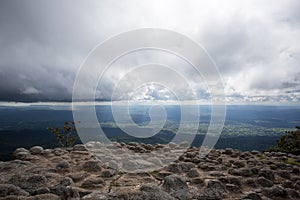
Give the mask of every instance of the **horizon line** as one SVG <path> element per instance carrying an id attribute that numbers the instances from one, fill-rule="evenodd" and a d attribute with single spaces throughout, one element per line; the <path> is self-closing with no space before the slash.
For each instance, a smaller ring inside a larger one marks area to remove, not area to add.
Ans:
<path id="1" fill-rule="evenodd" d="M 209 106 L 214 105 L 219 106 L 217 105 L 234 106 L 234 105 L 239 106 L 241 105 L 248 106 L 300 106 L 300 102 L 232 102 L 218 103 L 212 104 L 211 102 L 207 101 L 193 101 L 189 100 L 185 101 L 179 101 L 181 102 L 175 101 L 156 100 L 153 100 L 149 101 L 131 101 L 129 104 L 132 105 L 158 105 L 156 104 L 163 105 L 196 105 L 200 106 L 203 105 L 207 105 Z M 106 105 L 128 105 L 128 102 L 129 101 L 80 101 L 76 102 L 62 101 L 45 101 L 29 102 L 7 101 L 0 101 L 0 106 L 14 107 L 37 106 L 73 106 L 75 103 L 75 106 L 84 106 L 93 105 L 97 106 Z"/>

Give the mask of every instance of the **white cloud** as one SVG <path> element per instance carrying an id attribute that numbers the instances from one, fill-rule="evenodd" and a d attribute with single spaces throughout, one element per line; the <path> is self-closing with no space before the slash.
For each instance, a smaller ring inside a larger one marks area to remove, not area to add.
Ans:
<path id="1" fill-rule="evenodd" d="M 300 80 L 300 46 L 300 3 L 296 0 L 265 0 L 241 1 L 237 0 L 221 1 L 180 1 L 168 0 L 164 1 L 152 0 L 141 1 L 137 0 L 126 1 L 106 0 L 98 1 L 94 0 L 73 2 L 68 0 L 64 1 L 29 1 L 23 2 L 1 1 L 0 6 L 0 92 L 0 100 L 55 100 L 70 99 L 76 72 L 81 62 L 92 48 L 102 41 L 115 34 L 133 29 L 151 27 L 170 29 L 187 35 L 204 46 L 210 54 L 219 68 L 225 83 L 226 92 L 230 101 L 258 102 L 272 100 L 290 102 L 299 100 Z M 112 70 L 99 94 L 99 98 L 109 98 L 109 90 L 113 90 L 114 82 L 124 74 L 120 67 Z M 190 74 L 190 78 L 194 89 L 207 96 L 207 88 L 196 79 L 187 70 L 186 74 Z M 148 59 L 140 57 L 138 61 L 133 59 L 126 61 L 130 64 L 142 63 Z M 169 58 L 150 58 L 164 60 Z"/>

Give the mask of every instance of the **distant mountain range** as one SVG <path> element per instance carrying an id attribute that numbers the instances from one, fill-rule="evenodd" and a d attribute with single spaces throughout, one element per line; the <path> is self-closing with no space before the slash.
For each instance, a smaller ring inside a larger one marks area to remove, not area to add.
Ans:
<path id="1" fill-rule="evenodd" d="M 243 150 L 263 150 L 274 145 L 277 139 L 283 134 L 285 130 L 289 130 L 300 124 L 300 107 L 290 106 L 227 106 L 226 121 L 221 137 L 215 147 L 220 148 L 230 147 Z M 46 148 L 51 148 L 57 146 L 54 135 L 47 130 L 47 127 L 62 127 L 65 121 L 73 121 L 72 110 L 67 106 L 34 106 L 14 107 L 2 106 L 0 109 L 0 160 L 8 160 L 13 150 L 19 147 L 29 147 L 35 145 L 40 145 Z M 135 141 L 154 144 L 155 143 L 166 143 L 170 142 L 177 130 L 181 119 L 181 112 L 179 106 L 172 106 L 166 106 L 167 120 L 162 130 L 156 135 L 147 139 L 143 139 L 135 138 L 123 132 L 115 123 L 110 106 L 96 106 L 96 112 L 100 123 L 107 137 L 114 141 L 125 142 Z M 195 146 L 201 146 L 205 134 L 210 120 L 210 106 L 200 106 L 200 114 L 201 112 L 198 134 L 195 138 L 193 144 Z M 133 121 L 141 126 L 150 122 L 149 112 L 150 106 L 134 106 L 129 109 Z M 185 123 L 188 129 L 189 123 Z"/>

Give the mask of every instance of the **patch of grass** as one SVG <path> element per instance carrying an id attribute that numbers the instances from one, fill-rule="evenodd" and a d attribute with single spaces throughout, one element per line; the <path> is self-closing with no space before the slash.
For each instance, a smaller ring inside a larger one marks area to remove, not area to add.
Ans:
<path id="1" fill-rule="evenodd" d="M 289 158 L 289 159 L 284 161 L 284 163 L 294 165 L 300 165 L 300 163 L 296 161 L 293 159 Z"/>
<path id="2" fill-rule="evenodd" d="M 266 164 L 268 164 L 269 161 L 265 159 L 260 159 L 261 163 Z"/>
<path id="3" fill-rule="evenodd" d="M 122 177 L 125 173 L 121 171 L 118 171 L 118 177 L 112 180 L 109 185 L 109 189 L 108 187 L 109 192 L 111 192 L 112 188 L 116 186 L 116 181 Z"/>
<path id="4" fill-rule="evenodd" d="M 121 176 L 123 176 L 125 173 L 122 171 L 118 171 L 118 175 Z"/>
<path id="5" fill-rule="evenodd" d="M 261 154 L 262 155 L 257 155 L 258 159 L 263 160 L 261 159 L 266 159 L 266 156 Z"/>

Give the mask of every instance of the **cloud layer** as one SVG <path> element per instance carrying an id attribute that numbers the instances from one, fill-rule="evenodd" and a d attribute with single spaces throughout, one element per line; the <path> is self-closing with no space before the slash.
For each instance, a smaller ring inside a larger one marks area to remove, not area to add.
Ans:
<path id="1" fill-rule="evenodd" d="M 220 70 L 224 83 L 228 101 L 233 102 L 300 102 L 300 2 L 296 0 L 276 1 L 228 1 L 224 2 L 216 1 L 146 1 L 132 0 L 118 1 L 114 0 L 88 1 L 39 1 L 27 0 L 29 1 L 0 1 L 0 101 L 54 101 L 71 100 L 73 85 L 78 68 L 88 54 L 96 45 L 115 34 L 134 29 L 151 27 L 169 29 L 185 34 L 202 45 L 211 56 Z M 117 80 L 122 76 L 122 66 L 169 58 L 155 54 L 145 53 L 135 58 L 131 57 L 126 60 L 108 74 L 104 84 L 99 86 L 97 94 L 99 99 L 110 99 L 109 94 Z M 137 99 L 143 99 L 143 93 L 146 100 L 165 98 L 168 92 L 163 93 L 164 89 L 159 87 L 155 89 L 148 86 L 138 90 Z M 199 96 L 205 98 L 209 97 L 209 90 L 198 80 L 194 80 L 191 72 L 190 79 Z M 148 76 L 156 76 L 154 73 Z"/>

